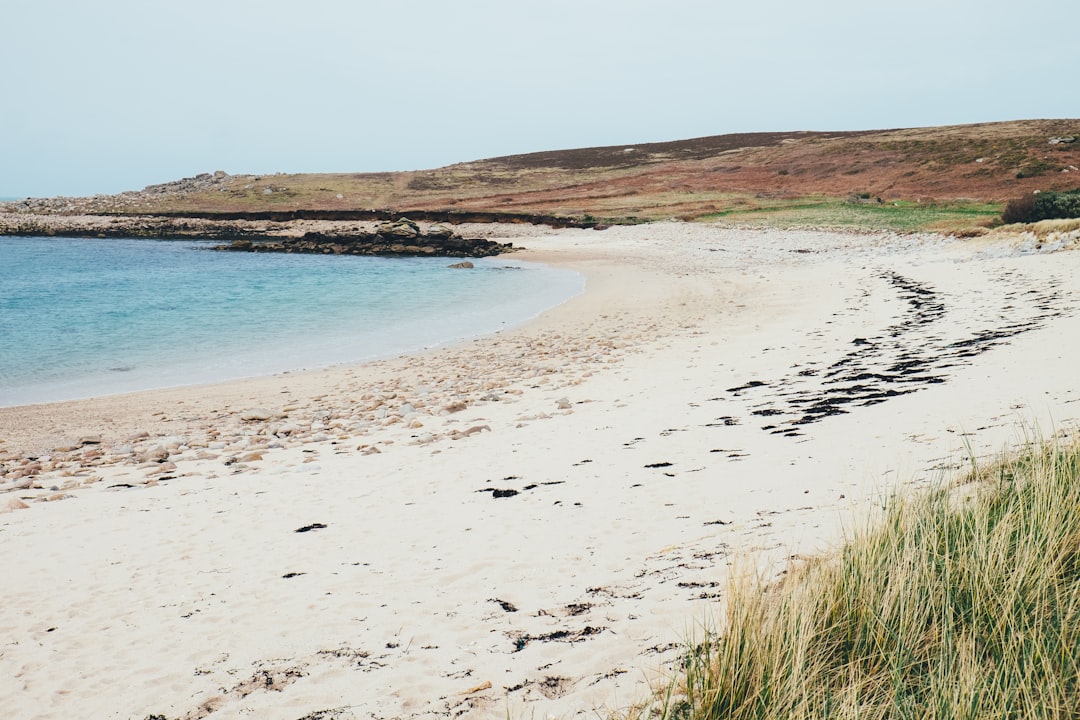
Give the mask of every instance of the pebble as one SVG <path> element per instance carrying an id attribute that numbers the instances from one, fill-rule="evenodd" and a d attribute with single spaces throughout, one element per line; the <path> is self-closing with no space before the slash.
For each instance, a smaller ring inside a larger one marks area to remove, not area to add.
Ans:
<path id="1" fill-rule="evenodd" d="M 5 502 L 0 511 L 5 512 L 11 512 L 16 510 L 27 509 L 30 507 L 19 498 L 11 498 Z"/>
<path id="2" fill-rule="evenodd" d="M 261 408 L 251 408 L 240 413 L 239 419 L 246 422 L 266 421 L 271 419 L 272 415 L 268 410 Z"/>
<path id="3" fill-rule="evenodd" d="M 143 463 L 152 462 L 163 462 L 169 458 L 169 452 L 163 446 L 156 446 L 146 451 L 137 458 L 139 462 Z"/>

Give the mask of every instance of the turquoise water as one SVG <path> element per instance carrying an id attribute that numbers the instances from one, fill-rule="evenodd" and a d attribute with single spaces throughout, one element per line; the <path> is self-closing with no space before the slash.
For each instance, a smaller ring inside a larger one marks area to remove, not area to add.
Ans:
<path id="1" fill-rule="evenodd" d="M 34 238 L 0 238 L 0 407 L 232 379 L 387 357 L 504 329 L 524 321 L 582 291 L 585 280 L 577 273 L 504 258 L 474 260 L 475 270 L 448 270 L 452 258 L 388 258 L 212 252 L 210 242 Z"/>

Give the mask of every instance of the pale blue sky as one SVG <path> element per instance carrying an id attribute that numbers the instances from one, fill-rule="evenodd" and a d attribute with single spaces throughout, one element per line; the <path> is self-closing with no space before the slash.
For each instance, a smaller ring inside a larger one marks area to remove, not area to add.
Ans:
<path id="1" fill-rule="evenodd" d="M 1029 118 L 1080 117 L 1080 95 L 1073 89 L 1080 64 L 1073 39 L 1080 20 L 1078 0 L 914 0 L 902 3 L 845 0 L 740 2 L 688 0 L 598 2 L 587 0 L 400 0 L 376 2 L 270 0 L 8 0 L 1 15 L 0 196 L 75 195 L 116 192 L 218 169 L 234 173 L 409 170 L 521 152 L 682 139 L 723 133 L 777 130 L 839 130 L 940 125 Z"/>

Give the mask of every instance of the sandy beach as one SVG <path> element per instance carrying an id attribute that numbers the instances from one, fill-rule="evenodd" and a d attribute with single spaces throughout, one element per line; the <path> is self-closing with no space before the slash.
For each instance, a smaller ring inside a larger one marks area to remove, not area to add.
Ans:
<path id="1" fill-rule="evenodd" d="M 1072 432 L 1080 410 L 1074 347 L 1080 335 L 1080 254 L 1052 244 L 936 236 L 727 229 L 675 222 L 602 230 L 477 225 L 464 230 L 527 248 L 513 257 L 571 267 L 587 276 L 586 292 L 520 328 L 413 356 L 213 386 L 179 388 L 66 403 L 0 409 L 0 707 L 13 718 L 458 718 L 600 717 L 645 699 L 678 662 L 682 640 L 715 618 L 733 564 L 779 577 L 789 559 L 827 550 L 894 490 L 923 486 L 1030 438 Z"/>

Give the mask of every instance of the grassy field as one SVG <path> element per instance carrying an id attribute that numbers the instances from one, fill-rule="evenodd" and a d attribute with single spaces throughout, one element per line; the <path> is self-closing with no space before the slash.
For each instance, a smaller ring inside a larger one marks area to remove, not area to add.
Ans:
<path id="1" fill-rule="evenodd" d="M 733 582 L 721 631 L 688 648 L 683 673 L 660 699 L 661 716 L 672 720 L 845 718 L 876 719 L 1080 718 L 1080 447 L 1034 446 L 992 467 L 976 469 L 959 483 L 889 501 L 881 521 L 853 535 L 841 552 L 793 567 L 780 585 L 767 587 L 752 579 Z"/>
<path id="2" fill-rule="evenodd" d="M 801 226 L 901 231 L 905 232 L 925 230 L 946 232 L 981 227 L 988 227 L 1000 221 L 1002 204 L 958 201 L 921 203 L 907 200 L 879 202 L 869 197 L 866 201 L 854 201 L 844 198 L 821 196 L 811 196 L 792 199 L 761 200 L 748 198 L 741 204 L 724 211 L 703 216 L 700 220 L 715 223 L 770 227 L 797 227 Z"/>

